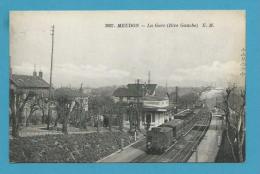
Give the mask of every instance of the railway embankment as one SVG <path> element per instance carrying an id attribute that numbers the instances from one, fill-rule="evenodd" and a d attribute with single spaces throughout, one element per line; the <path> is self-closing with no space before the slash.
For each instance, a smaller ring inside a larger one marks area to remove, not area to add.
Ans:
<path id="1" fill-rule="evenodd" d="M 83 134 L 61 135 L 44 135 L 29 137 L 23 137 L 17 138 L 10 140 L 10 162 L 14 163 L 27 162 L 90 162 L 94 162 L 111 154 L 117 151 L 120 149 L 122 138 L 124 141 L 123 145 L 127 146 L 133 143 L 134 139 L 128 134 L 124 132 L 120 132 L 104 132 L 96 133 L 98 132 Z"/>

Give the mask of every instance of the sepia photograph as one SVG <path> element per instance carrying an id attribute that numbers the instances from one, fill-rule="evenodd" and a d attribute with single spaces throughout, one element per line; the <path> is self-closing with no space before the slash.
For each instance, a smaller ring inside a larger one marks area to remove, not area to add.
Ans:
<path id="1" fill-rule="evenodd" d="M 9 163 L 243 163 L 246 159 L 246 117 L 245 113 L 246 103 L 246 12 L 242 10 L 114 10 L 110 11 L 9 11 L 10 66 L 9 83 Z"/>

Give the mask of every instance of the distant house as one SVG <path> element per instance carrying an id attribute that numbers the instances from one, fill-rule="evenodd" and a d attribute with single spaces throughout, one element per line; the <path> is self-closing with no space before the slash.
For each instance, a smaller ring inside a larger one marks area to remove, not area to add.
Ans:
<path id="1" fill-rule="evenodd" d="M 11 74 L 10 77 L 10 90 L 13 90 L 17 92 L 20 91 L 18 92 L 26 93 L 30 91 L 34 92 L 38 94 L 42 94 L 46 95 L 48 92 L 50 86 L 43 78 L 43 72 L 40 71 L 38 76 L 35 70 L 33 73 L 33 75 L 29 75 Z"/>
<path id="2" fill-rule="evenodd" d="M 11 74 L 10 75 L 10 97 L 15 97 L 17 94 L 22 95 L 25 97 L 29 92 L 32 92 L 37 95 L 47 98 L 49 95 L 49 89 L 50 85 L 43 79 L 43 73 L 41 70 L 37 76 L 37 71 L 34 71 L 32 75 Z M 31 101 L 30 99 L 29 101 L 27 101 L 23 109 L 23 115 L 22 121 L 25 121 L 25 118 L 27 118 L 30 111 Z M 38 111 L 35 111 L 35 115 L 36 113 Z M 47 111 L 48 110 L 44 111 L 47 112 Z"/>
<path id="3" fill-rule="evenodd" d="M 155 90 L 157 86 L 157 84 L 128 84 L 127 87 L 121 87 L 116 89 L 113 94 L 114 101 L 117 102 L 136 103 L 138 98 L 140 103 L 142 103 L 142 113 L 140 127 L 143 128 L 149 123 L 150 127 L 154 127 L 158 126 L 168 120 L 173 119 L 174 119 L 173 116 L 170 111 L 169 99 L 167 95 L 163 96 L 155 96 Z M 125 126 L 129 126 L 129 119 L 127 115 L 125 118 L 124 124 Z"/>

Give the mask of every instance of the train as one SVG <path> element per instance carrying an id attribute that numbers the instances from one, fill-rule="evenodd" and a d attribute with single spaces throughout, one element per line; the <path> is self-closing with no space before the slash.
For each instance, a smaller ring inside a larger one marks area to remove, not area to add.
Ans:
<path id="1" fill-rule="evenodd" d="M 165 152 L 167 148 L 168 148 L 178 139 L 182 136 L 182 131 L 184 123 L 184 121 L 179 119 L 174 119 L 174 120 L 167 122 L 157 127 L 155 127 L 151 128 L 151 130 L 147 132 L 146 139 L 146 145 L 147 153 L 161 153 Z"/>
<path id="2" fill-rule="evenodd" d="M 156 154 L 160 154 L 164 152 L 179 139 L 182 137 L 182 134 L 187 132 L 193 127 L 196 122 L 204 124 L 208 127 L 208 125 L 210 121 L 211 116 L 207 109 L 196 109 L 192 110 L 189 109 L 177 114 L 183 119 L 174 119 L 161 125 L 160 126 L 151 128 L 151 130 L 147 132 L 146 139 L 146 152 L 151 154 L 155 153 Z"/>

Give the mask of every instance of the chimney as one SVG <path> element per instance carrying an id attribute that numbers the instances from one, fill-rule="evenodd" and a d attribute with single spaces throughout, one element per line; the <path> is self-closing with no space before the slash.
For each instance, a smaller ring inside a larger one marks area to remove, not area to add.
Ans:
<path id="1" fill-rule="evenodd" d="M 40 69 L 39 74 L 39 76 L 42 80 L 43 76 L 43 73 Z"/>

